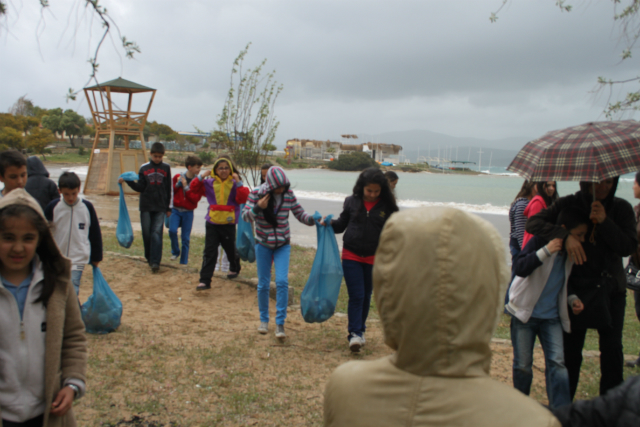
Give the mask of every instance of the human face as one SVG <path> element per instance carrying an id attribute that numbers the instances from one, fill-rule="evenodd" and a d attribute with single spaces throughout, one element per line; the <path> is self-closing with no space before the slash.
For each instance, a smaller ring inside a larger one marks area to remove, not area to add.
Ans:
<path id="1" fill-rule="evenodd" d="M 635 198 L 640 199 L 640 186 L 634 179 L 633 188 L 633 193 Z"/>
<path id="2" fill-rule="evenodd" d="M 279 187 L 274 190 L 273 191 L 274 194 L 282 194 L 284 192 L 285 188 L 284 186 L 281 186 Z"/>
<path id="3" fill-rule="evenodd" d="M 554 181 L 547 181 L 545 185 L 545 189 L 546 193 L 549 197 L 553 197 L 556 191 L 556 182 Z"/>
<path id="4" fill-rule="evenodd" d="M 614 180 L 610 178 L 610 179 L 605 180 L 595 184 L 595 196 L 596 200 L 601 201 L 605 199 L 608 195 L 613 186 L 613 182 Z M 588 187 L 589 194 L 593 194 L 593 184 L 589 182 Z"/>
<path id="5" fill-rule="evenodd" d="M 10 166 L 5 169 L 4 176 L 0 176 L 0 181 L 4 183 L 4 187 L 3 194 L 7 194 L 11 191 L 17 188 L 24 188 L 26 184 L 27 180 L 27 167 L 25 166 L 18 167 L 14 166 Z"/>
<path id="6" fill-rule="evenodd" d="M 379 196 L 381 191 L 381 187 L 379 184 L 372 183 L 368 184 L 364 187 L 364 201 L 371 202 L 373 202 L 377 200 Z"/>
<path id="7" fill-rule="evenodd" d="M 215 174 L 222 180 L 226 180 L 229 176 L 231 172 L 231 169 L 228 163 L 224 161 L 220 161 L 216 166 L 215 170 Z"/>
<path id="8" fill-rule="evenodd" d="M 393 181 L 389 181 L 389 185 L 392 190 L 394 190 L 395 189 L 398 182 L 397 178 L 396 180 Z"/>
<path id="9" fill-rule="evenodd" d="M 13 277 L 24 275 L 23 281 L 29 273 L 29 266 L 35 254 L 39 241 L 37 229 L 33 226 L 29 220 L 23 217 L 10 217 L 4 220 L 3 230 L 0 230 L 0 267 L 2 275 L 9 279 Z M 13 281 L 21 278 L 19 277 Z"/>
<path id="10" fill-rule="evenodd" d="M 266 181 L 266 177 L 267 175 L 268 169 L 262 169 L 261 172 L 261 177 L 263 181 Z"/>
<path id="11" fill-rule="evenodd" d="M 77 202 L 80 189 L 79 188 L 71 189 L 67 188 L 63 188 L 59 190 L 59 191 L 63 198 L 63 199 L 67 205 L 73 206 Z"/>
<path id="12" fill-rule="evenodd" d="M 151 153 L 150 157 L 153 163 L 157 165 L 158 165 L 162 162 L 164 154 L 160 153 Z"/>
<path id="13" fill-rule="evenodd" d="M 192 166 L 188 166 L 187 169 L 188 170 L 187 175 L 189 175 L 190 178 L 200 174 L 200 173 L 202 166 L 203 165 L 194 165 Z"/>
<path id="14" fill-rule="evenodd" d="M 581 242 L 585 242 L 585 237 L 588 229 L 587 224 L 581 224 L 568 232 L 570 233 L 570 234 Z"/>

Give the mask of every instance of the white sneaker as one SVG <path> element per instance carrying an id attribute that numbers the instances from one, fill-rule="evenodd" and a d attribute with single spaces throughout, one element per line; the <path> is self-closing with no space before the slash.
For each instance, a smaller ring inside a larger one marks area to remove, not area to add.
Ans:
<path id="1" fill-rule="evenodd" d="M 259 328 L 258 327 L 258 332 L 263 335 L 268 333 L 268 322 L 261 322 Z"/>
<path id="2" fill-rule="evenodd" d="M 354 333 L 352 333 L 349 342 L 349 347 L 352 352 L 359 352 L 361 347 L 363 346 L 363 340 L 361 337 Z"/>
<path id="3" fill-rule="evenodd" d="M 172 255 L 170 258 L 171 261 L 174 261 L 179 259 L 179 256 Z"/>
<path id="4" fill-rule="evenodd" d="M 277 339 L 281 342 L 284 342 L 286 335 L 284 329 L 284 325 L 276 325 L 276 331 L 275 335 Z"/>
<path id="5" fill-rule="evenodd" d="M 362 344 L 361 342 L 361 347 L 364 347 L 366 343 L 365 337 L 365 333 L 363 333 L 361 338 Z"/>

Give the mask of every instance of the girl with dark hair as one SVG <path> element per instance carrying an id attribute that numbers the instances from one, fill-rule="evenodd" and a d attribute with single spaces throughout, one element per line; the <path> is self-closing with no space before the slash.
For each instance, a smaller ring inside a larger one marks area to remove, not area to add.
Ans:
<path id="1" fill-rule="evenodd" d="M 22 189 L 16 189 L 0 200 L 0 364 L 1 370 L 0 417 L 2 426 L 76 426 L 72 409 L 73 400 L 84 395 L 87 355 L 87 346 L 78 301 L 71 280 L 71 262 L 61 255 L 38 202 Z"/>
<path id="2" fill-rule="evenodd" d="M 524 211 L 524 215 L 527 219 L 533 216 L 542 210 L 545 209 L 552 204 L 552 201 L 546 190 L 547 186 L 547 182 L 536 182 L 535 184 L 536 192 L 535 196 L 531 199 Z M 524 248 L 528 242 L 533 236 L 525 231 L 521 248 L 525 249 Z"/>
<path id="3" fill-rule="evenodd" d="M 357 353 L 365 343 L 364 336 L 373 286 L 372 279 L 372 272 L 375 254 L 382 229 L 385 223 L 392 214 L 398 211 L 395 199 L 387 178 L 379 169 L 374 167 L 367 169 L 360 174 L 353 189 L 353 194 L 345 199 L 343 210 L 338 218 L 330 222 L 335 233 L 345 232 L 343 239 L 342 261 L 345 280 L 349 296 L 348 307 L 348 337 L 350 350 Z"/>
<path id="4" fill-rule="evenodd" d="M 524 212 L 530 201 L 536 194 L 535 183 L 530 182 L 525 180 L 519 192 L 511 205 L 509 213 L 509 217 L 511 229 L 510 234 L 510 240 L 509 245 L 512 258 L 512 271 L 515 258 L 517 257 L 524 246 L 523 241 L 525 230 L 526 217 L 524 216 Z"/>
<path id="5" fill-rule="evenodd" d="M 556 200 L 560 197 L 559 196 L 557 189 L 557 182 L 555 181 L 548 181 L 543 184 L 544 191 L 548 196 L 550 200 L 549 206 Z"/>
<path id="6" fill-rule="evenodd" d="M 244 221 L 255 222 L 256 240 L 256 258 L 258 278 L 258 287 L 257 291 L 260 316 L 260 325 L 257 332 L 264 334 L 268 334 L 269 310 L 269 292 L 271 276 L 271 266 L 275 265 L 276 293 L 276 338 L 283 343 L 285 339 L 284 323 L 287 315 L 288 297 L 288 277 L 290 253 L 290 234 L 288 217 L 290 211 L 302 223 L 309 226 L 314 225 L 314 219 L 300 205 L 290 187 L 290 183 L 282 168 L 273 165 L 268 171 L 265 183 L 255 189 L 250 193 L 242 213 Z"/>
<path id="7" fill-rule="evenodd" d="M 384 174 L 386 178 L 387 178 L 389 182 L 389 186 L 392 191 L 395 192 L 395 188 L 398 182 L 399 178 L 399 176 L 393 171 L 386 171 Z"/>

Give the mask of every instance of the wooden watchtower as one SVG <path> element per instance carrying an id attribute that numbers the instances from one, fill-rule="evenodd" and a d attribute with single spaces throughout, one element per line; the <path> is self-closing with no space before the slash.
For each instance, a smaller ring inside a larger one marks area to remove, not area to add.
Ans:
<path id="1" fill-rule="evenodd" d="M 138 172 L 140 166 L 148 161 L 143 132 L 153 100 L 155 96 L 156 90 L 124 79 L 119 78 L 95 86 L 84 88 L 85 93 L 92 116 L 96 132 L 90 158 L 89 166 L 84 190 L 84 194 L 100 194 L 115 195 L 119 194 L 118 178 L 123 172 L 132 171 Z M 151 92 L 149 103 L 145 112 L 136 112 L 132 111 L 133 94 Z M 140 141 L 141 145 L 139 149 L 131 149 L 128 144 L 131 137 Z M 124 148 L 115 147 L 116 136 L 124 136 Z M 97 148 L 101 138 L 108 137 L 108 148 Z M 134 193 L 127 185 L 122 185 L 126 193 Z M 114 98 L 124 101 L 120 106 Z M 126 109 L 122 108 L 126 101 Z"/>

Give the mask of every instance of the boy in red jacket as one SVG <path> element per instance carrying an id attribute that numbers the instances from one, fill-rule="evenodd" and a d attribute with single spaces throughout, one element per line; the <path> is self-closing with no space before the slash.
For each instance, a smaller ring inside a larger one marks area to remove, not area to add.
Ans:
<path id="1" fill-rule="evenodd" d="M 171 249 L 172 255 L 171 260 L 176 260 L 180 257 L 180 264 L 187 264 L 189 251 L 190 239 L 194 215 L 194 210 L 197 206 L 197 202 L 188 199 L 184 194 L 188 191 L 192 180 L 199 174 L 203 164 L 202 160 L 196 156 L 188 156 L 185 160 L 185 165 L 187 171 L 173 176 L 173 202 L 172 213 L 169 219 L 169 234 L 171 242 Z M 181 238 L 182 242 L 182 252 L 180 248 L 178 241 L 178 228 L 182 228 Z"/>

